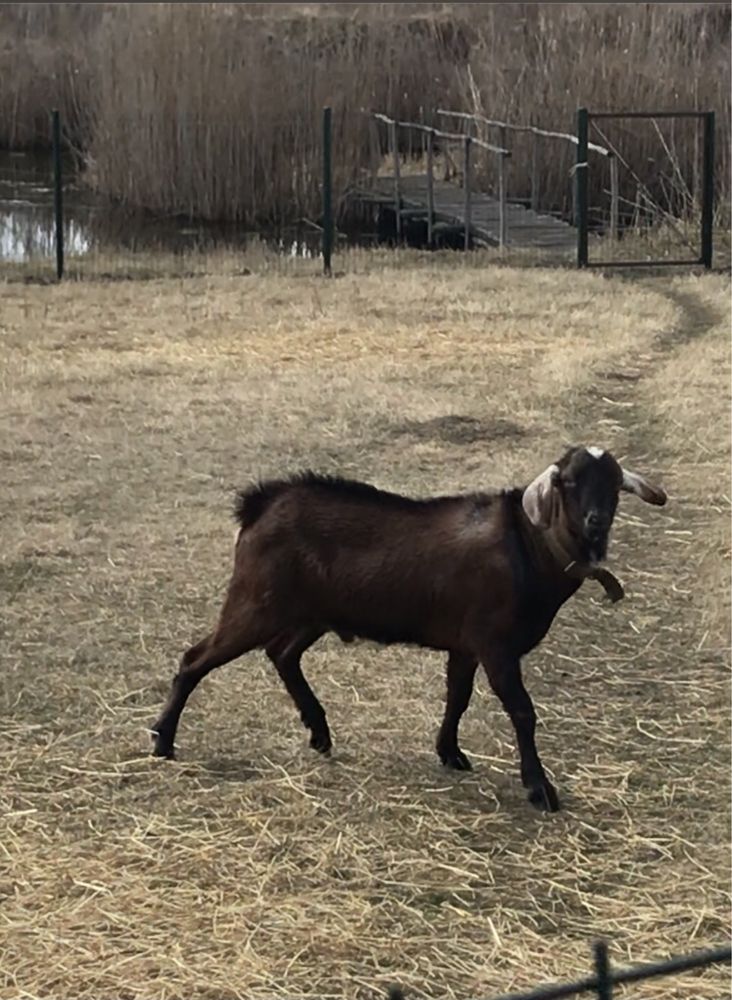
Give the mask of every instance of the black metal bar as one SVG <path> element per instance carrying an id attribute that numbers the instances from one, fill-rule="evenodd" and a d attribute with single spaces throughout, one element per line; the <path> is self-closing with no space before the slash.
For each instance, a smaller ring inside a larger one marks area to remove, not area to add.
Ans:
<path id="1" fill-rule="evenodd" d="M 427 237 L 428 247 L 431 249 L 433 245 L 433 229 L 435 221 L 434 200 L 434 134 L 431 130 L 426 133 L 427 139 L 427 201 L 428 205 L 427 228 Z"/>
<path id="2" fill-rule="evenodd" d="M 401 242 L 402 232 L 402 219 L 401 212 L 402 206 L 400 172 L 399 135 L 399 123 L 393 122 L 390 127 L 394 169 L 394 204 L 396 235 L 398 242 Z"/>
<path id="3" fill-rule="evenodd" d="M 597 986 L 597 976 L 591 976 L 568 984 L 539 988 L 527 993 L 514 993 L 498 998 L 498 1000 L 556 1000 L 596 990 Z"/>
<path id="4" fill-rule="evenodd" d="M 713 244 L 713 219 L 714 185 L 715 122 L 715 115 L 713 111 L 705 112 L 703 126 L 702 201 L 701 232 L 701 261 L 707 269 L 712 268 Z"/>
<path id="5" fill-rule="evenodd" d="M 594 946 L 595 969 L 597 982 L 597 994 L 598 1000 L 612 1000 L 613 982 L 610 973 L 607 944 L 603 941 L 597 941 Z"/>
<path id="6" fill-rule="evenodd" d="M 323 112 L 323 226 L 322 247 L 324 267 L 324 274 L 328 277 L 331 273 L 331 262 L 333 239 L 332 190 L 332 111 L 331 107 L 324 107 Z"/>
<path id="7" fill-rule="evenodd" d="M 653 964 L 643 965 L 636 968 L 613 972 L 610 978 L 614 985 L 629 983 L 704 967 L 714 964 L 729 964 L 732 960 L 732 950 L 729 946 L 698 953 Z M 598 976 L 592 976 L 567 984 L 539 988 L 527 993 L 505 995 L 498 1000 L 561 1000 L 566 997 L 598 990 Z"/>
<path id="8" fill-rule="evenodd" d="M 729 964 L 732 960 L 732 948 L 724 947 L 672 959 L 631 969 L 615 972 L 612 977 L 615 984 L 634 982 L 659 976 L 669 975 L 714 964 Z"/>
<path id="9" fill-rule="evenodd" d="M 467 133 L 464 138 L 464 163 L 463 167 L 464 201 L 464 249 L 469 251 L 470 245 L 471 217 L 471 160 L 470 156 L 471 144 L 471 137 Z"/>
<path id="10" fill-rule="evenodd" d="M 593 112 L 589 115 L 591 119 L 610 119 L 614 118 L 621 119 L 686 118 L 702 118 L 707 113 L 698 111 L 660 111 L 658 112 Z"/>
<path id="11" fill-rule="evenodd" d="M 588 136 L 589 127 L 588 122 L 589 116 L 587 108 L 580 108 L 577 112 L 577 136 L 578 140 L 575 170 L 576 209 L 577 217 L 575 221 L 578 229 L 577 242 L 577 263 L 579 268 L 587 267 L 588 261 Z"/>
<path id="12" fill-rule="evenodd" d="M 653 267 L 676 266 L 689 266 L 700 265 L 704 263 L 702 259 L 680 259 L 676 260 L 660 259 L 658 260 L 627 260 L 605 261 L 588 261 L 584 266 L 588 268 L 631 267 L 638 267 L 642 266 Z"/>
<path id="13" fill-rule="evenodd" d="M 63 276 L 64 266 L 63 217 L 63 186 L 61 152 L 61 137 L 60 114 L 55 108 L 52 112 L 52 151 L 54 178 L 55 247 L 56 251 L 56 268 L 57 278 L 60 282 Z"/>

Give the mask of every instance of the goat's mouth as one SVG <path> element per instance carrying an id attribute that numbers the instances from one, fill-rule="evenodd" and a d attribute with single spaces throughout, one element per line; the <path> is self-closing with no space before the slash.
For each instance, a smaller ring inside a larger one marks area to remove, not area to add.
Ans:
<path id="1" fill-rule="evenodd" d="M 585 534 L 582 541 L 583 555 L 586 562 L 593 566 L 599 565 L 606 559 L 609 537 L 607 532 L 594 532 Z"/>

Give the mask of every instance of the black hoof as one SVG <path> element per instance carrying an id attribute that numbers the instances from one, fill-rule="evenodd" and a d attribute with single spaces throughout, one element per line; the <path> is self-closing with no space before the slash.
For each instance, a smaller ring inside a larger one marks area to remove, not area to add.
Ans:
<path id="1" fill-rule="evenodd" d="M 534 787 L 529 791 L 528 798 L 529 802 L 536 808 L 546 812 L 556 812 L 560 810 L 560 802 L 556 791 L 549 781 L 547 781 L 542 784 Z"/>
<path id="2" fill-rule="evenodd" d="M 152 756 L 171 760 L 175 760 L 175 749 L 173 744 L 169 741 L 161 736 L 160 733 L 153 732 L 153 747 Z"/>
<path id="3" fill-rule="evenodd" d="M 438 754 L 443 765 L 449 768 L 459 771 L 472 771 L 472 766 L 470 760 L 459 748 L 447 751 L 438 749 Z"/>
<path id="4" fill-rule="evenodd" d="M 332 748 L 332 743 L 330 735 L 328 731 L 323 732 L 313 732 L 310 739 L 310 747 L 315 750 L 324 755 L 329 755 Z"/>

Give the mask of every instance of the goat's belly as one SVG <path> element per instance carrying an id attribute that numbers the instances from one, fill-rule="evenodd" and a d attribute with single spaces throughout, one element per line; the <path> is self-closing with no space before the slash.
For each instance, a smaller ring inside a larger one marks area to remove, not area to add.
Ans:
<path id="1" fill-rule="evenodd" d="M 373 624 L 363 621 L 339 620 L 331 625 L 331 630 L 342 636 L 348 642 L 352 637 L 377 643 L 383 645 L 403 644 L 438 650 L 445 650 L 450 648 L 451 644 L 446 637 L 442 637 L 434 630 L 425 625 L 415 626 L 401 623 L 397 624 L 385 623 Z"/>
<path id="2" fill-rule="evenodd" d="M 306 617 L 326 623 L 331 631 L 386 645 L 407 644 L 439 649 L 449 649 L 464 614 L 461 599 L 438 589 L 427 573 L 417 574 L 411 566 L 399 576 L 392 567 L 382 573 L 366 572 L 365 560 L 361 559 L 349 567 L 338 567 L 339 571 L 311 579 L 311 584 L 305 595 L 298 595 L 300 605 Z"/>

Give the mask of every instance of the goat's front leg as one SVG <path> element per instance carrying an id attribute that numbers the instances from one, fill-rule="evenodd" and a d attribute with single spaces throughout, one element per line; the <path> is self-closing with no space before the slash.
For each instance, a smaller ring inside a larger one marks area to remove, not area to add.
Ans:
<path id="1" fill-rule="evenodd" d="M 556 791 L 546 775 L 535 745 L 535 735 L 536 715 L 532 701 L 523 684 L 519 659 L 504 653 L 493 652 L 480 658 L 492 689 L 501 702 L 515 729 L 521 764 L 521 775 L 523 784 L 529 791 L 528 798 L 532 805 L 549 812 L 556 812 L 560 807 Z"/>
<path id="2" fill-rule="evenodd" d="M 300 660 L 303 653 L 323 635 L 326 630 L 317 627 L 307 628 L 282 634 L 266 646 L 266 653 L 275 666 L 287 690 L 300 712 L 303 724 L 311 731 L 310 747 L 326 755 L 330 753 L 332 743 L 324 709 L 310 687 L 301 669 Z"/>
<path id="3" fill-rule="evenodd" d="M 473 691 L 474 676 L 477 668 L 477 659 L 454 652 L 450 652 L 447 667 L 447 694 L 444 718 L 438 735 L 436 749 L 443 764 L 457 770 L 471 770 L 472 766 L 469 759 L 460 749 L 458 743 L 458 728 L 460 720 L 467 708 Z"/>

